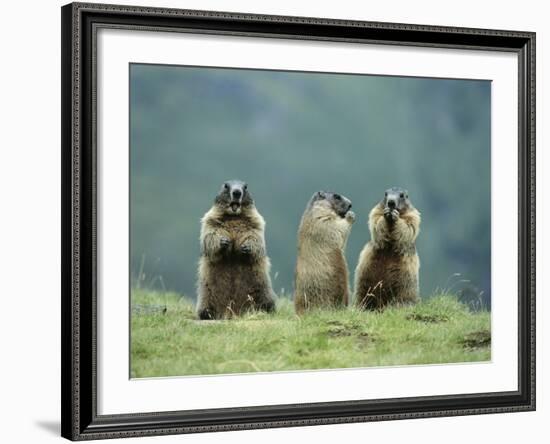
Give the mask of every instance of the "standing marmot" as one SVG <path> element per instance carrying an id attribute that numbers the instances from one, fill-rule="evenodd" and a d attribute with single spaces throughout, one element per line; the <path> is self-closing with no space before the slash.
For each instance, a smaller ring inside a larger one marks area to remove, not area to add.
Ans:
<path id="1" fill-rule="evenodd" d="M 244 182 L 235 180 L 224 183 L 216 198 L 213 207 L 202 217 L 200 238 L 201 246 L 201 253 L 198 272 L 198 301 L 197 314 L 200 319 L 216 319 L 232 317 L 250 309 L 273 311 L 275 307 L 273 290 L 269 274 L 270 262 L 267 256 L 264 236 L 265 222 L 257 210 Z"/>
<path id="2" fill-rule="evenodd" d="M 295 290 L 294 299 L 296 312 L 301 313 L 305 310 L 316 307 L 344 307 L 348 305 L 349 291 L 348 272 L 346 260 L 344 254 L 346 244 L 355 216 L 351 209 L 352 205 L 350 200 L 336 193 L 319 191 L 310 200 L 303 214 L 298 234 L 298 253 L 295 274 Z"/>
<path id="3" fill-rule="evenodd" d="M 390 303 L 414 303 L 419 297 L 419 260 L 416 250 L 415 241 L 419 232 L 421 218 L 419 212 L 412 206 L 406 190 L 396 187 L 386 191 L 384 199 L 371 210 L 369 217 L 369 226 L 371 234 L 371 239 L 365 246 L 359 256 L 359 261 L 355 273 L 355 291 L 354 298 L 356 306 L 367 309 L 379 309 Z"/>

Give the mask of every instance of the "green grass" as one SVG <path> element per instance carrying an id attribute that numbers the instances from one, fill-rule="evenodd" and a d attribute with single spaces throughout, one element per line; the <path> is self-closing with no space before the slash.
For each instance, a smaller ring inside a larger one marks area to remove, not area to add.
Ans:
<path id="1" fill-rule="evenodd" d="M 339 311 L 325 310 L 312 312 L 300 317 L 295 315 L 291 301 L 281 297 L 275 314 L 251 313 L 237 319 L 221 321 L 199 321 L 195 319 L 193 306 L 190 301 L 174 293 L 162 293 L 135 289 L 132 294 L 131 343 L 131 377 L 145 377 L 239 373 L 423 364 L 490 361 L 490 313 L 486 311 L 472 312 L 452 295 L 436 296 L 425 300 L 413 307 L 393 307 L 381 312 L 364 312 L 351 308 Z"/>

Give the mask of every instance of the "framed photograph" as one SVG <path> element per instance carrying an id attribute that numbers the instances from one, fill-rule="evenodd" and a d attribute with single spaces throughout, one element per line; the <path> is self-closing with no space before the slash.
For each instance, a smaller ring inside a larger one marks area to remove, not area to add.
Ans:
<path id="1" fill-rule="evenodd" d="M 77 440 L 524 411 L 535 409 L 535 33 L 527 32 L 74 3 L 62 9 L 62 436 Z"/>

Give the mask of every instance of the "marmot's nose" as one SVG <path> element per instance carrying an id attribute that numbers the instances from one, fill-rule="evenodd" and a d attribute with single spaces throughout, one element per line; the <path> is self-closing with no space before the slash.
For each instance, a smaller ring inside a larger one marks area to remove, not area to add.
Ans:
<path id="1" fill-rule="evenodd" d="M 395 200 L 391 199 L 392 200 L 388 200 L 388 207 L 392 208 L 396 206 L 396 204 Z"/>
<path id="2" fill-rule="evenodd" d="M 242 191 L 240 189 L 236 189 L 232 191 L 232 195 L 234 199 L 239 199 L 242 195 Z"/>

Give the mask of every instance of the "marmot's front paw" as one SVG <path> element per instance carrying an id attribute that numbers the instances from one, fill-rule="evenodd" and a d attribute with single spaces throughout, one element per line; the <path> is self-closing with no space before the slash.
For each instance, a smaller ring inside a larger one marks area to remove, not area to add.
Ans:
<path id="1" fill-rule="evenodd" d="M 220 246 L 221 250 L 226 250 L 230 247 L 231 243 L 231 241 L 229 238 L 223 237 L 220 240 Z"/>
<path id="2" fill-rule="evenodd" d="M 356 216 L 354 212 L 350 210 L 346 213 L 345 219 L 351 224 L 352 224 L 355 222 Z"/>
<path id="3" fill-rule="evenodd" d="M 248 244 L 242 244 L 240 248 L 241 253 L 247 255 L 251 254 L 252 249 L 250 245 Z"/>
<path id="4" fill-rule="evenodd" d="M 385 208 L 384 211 L 384 216 L 387 222 L 389 223 L 393 223 L 397 221 L 399 217 L 399 211 L 396 209 Z"/>

